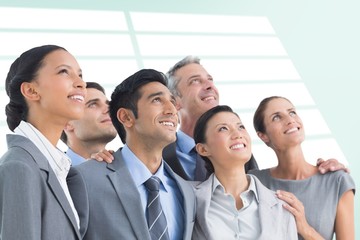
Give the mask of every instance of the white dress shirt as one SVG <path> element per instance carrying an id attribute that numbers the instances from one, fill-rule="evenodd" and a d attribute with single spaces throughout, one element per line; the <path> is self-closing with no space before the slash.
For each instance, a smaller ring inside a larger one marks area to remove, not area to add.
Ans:
<path id="1" fill-rule="evenodd" d="M 207 218 L 210 234 L 213 239 L 258 239 L 260 235 L 260 226 L 258 197 L 254 180 L 253 180 L 251 175 L 247 175 L 247 177 L 250 182 L 248 190 L 247 190 L 240 194 L 243 204 L 243 208 L 237 210 L 235 200 L 232 195 L 226 193 L 224 188 L 216 177 L 217 176 L 213 175 L 212 194 L 210 206 L 209 205 L 208 220 Z"/>

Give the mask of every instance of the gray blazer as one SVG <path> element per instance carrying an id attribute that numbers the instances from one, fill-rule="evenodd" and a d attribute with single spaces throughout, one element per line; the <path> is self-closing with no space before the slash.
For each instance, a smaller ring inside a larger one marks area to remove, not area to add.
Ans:
<path id="1" fill-rule="evenodd" d="M 295 220 L 292 214 L 282 207 L 283 202 L 275 196 L 274 192 L 268 189 L 255 177 L 254 177 L 259 199 L 259 213 L 261 233 L 259 240 L 264 239 L 272 239 L 297 240 L 298 238 Z M 197 185 L 194 182 L 195 188 L 195 192 L 197 204 L 197 210 L 195 224 L 192 239 L 197 240 L 209 240 L 213 239 L 209 234 L 209 228 L 206 221 L 212 194 L 212 174 L 206 181 Z"/>
<path id="2" fill-rule="evenodd" d="M 29 139 L 22 136 L 10 134 L 12 135 L 7 135 L 8 151 L 0 158 L 0 239 L 11 240 L 17 240 L 21 239 L 32 240 L 37 240 L 41 239 L 46 240 L 77 240 L 81 239 L 74 215 L 62 188 L 44 155 L 39 150 Z"/>
<path id="3" fill-rule="evenodd" d="M 68 177 L 68 185 L 78 212 L 80 217 L 81 227 L 80 231 L 85 240 L 122 239 L 130 240 L 134 239 L 151 240 L 147 227 L 147 223 L 141 202 L 140 195 L 127 167 L 124 162 L 121 155 L 121 148 L 114 155 L 114 159 L 111 164 L 90 160 L 72 168 Z M 177 183 L 183 196 L 184 208 L 184 239 L 191 239 L 192 232 L 195 218 L 195 197 L 193 189 L 191 185 L 173 172 L 168 165 L 164 163 L 167 171 Z M 81 178 L 85 180 L 86 186 L 86 193 L 81 192 L 81 188 L 78 188 L 77 182 L 81 182 Z"/>

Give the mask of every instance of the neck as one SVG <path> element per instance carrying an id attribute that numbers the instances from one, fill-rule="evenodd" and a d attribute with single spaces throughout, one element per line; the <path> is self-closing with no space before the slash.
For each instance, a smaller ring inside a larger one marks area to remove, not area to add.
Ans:
<path id="1" fill-rule="evenodd" d="M 64 125 L 51 124 L 51 122 L 46 122 L 46 124 L 44 124 L 44 122 L 35 121 L 31 121 L 31 119 L 28 119 L 28 122 L 31 124 L 43 134 L 49 141 L 54 147 L 56 147 L 61 135 Z"/>
<path id="2" fill-rule="evenodd" d="M 248 189 L 249 185 L 249 181 L 245 173 L 244 165 L 240 166 L 242 167 L 235 167 L 224 169 L 220 169 L 218 168 L 215 170 L 215 174 L 218 179 L 223 186 L 224 186 L 226 193 L 231 194 L 235 200 L 237 209 L 241 209 L 243 205 L 242 201 L 240 197 L 240 194 Z"/>
<path id="3" fill-rule="evenodd" d="M 299 180 L 308 178 L 317 173 L 317 168 L 306 161 L 302 150 L 300 145 L 292 148 L 281 151 L 275 151 L 278 159 L 278 165 L 270 171 L 273 177 L 284 179 Z"/>
<path id="4" fill-rule="evenodd" d="M 180 130 L 192 138 L 193 138 L 193 134 L 195 126 L 197 119 L 182 118 L 180 122 Z"/>
<path id="5" fill-rule="evenodd" d="M 162 160 L 162 153 L 163 149 L 168 143 L 164 145 L 160 145 L 153 142 L 149 144 L 144 144 L 144 142 L 140 141 L 128 141 L 127 139 L 127 144 L 131 151 L 136 155 L 139 160 L 143 162 L 152 174 L 156 173 L 161 164 Z"/>
<path id="6" fill-rule="evenodd" d="M 84 142 L 79 142 L 76 144 L 70 144 L 68 145 L 72 150 L 73 151 L 84 158 L 87 159 L 91 158 L 91 156 L 92 154 L 100 152 L 100 151 L 105 149 L 106 145 L 106 143 L 91 144 Z"/>

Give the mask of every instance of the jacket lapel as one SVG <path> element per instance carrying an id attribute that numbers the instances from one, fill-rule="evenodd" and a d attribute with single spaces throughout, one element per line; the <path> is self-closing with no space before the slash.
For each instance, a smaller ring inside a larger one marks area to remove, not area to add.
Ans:
<path id="1" fill-rule="evenodd" d="M 276 225 L 279 224 L 274 217 L 276 214 L 273 213 L 275 205 L 279 204 L 279 203 L 274 194 L 261 184 L 259 180 L 255 177 L 255 180 L 257 191 L 259 198 L 259 211 L 260 227 L 261 231 L 259 239 L 267 239 L 272 234 L 273 230 L 273 229 L 277 229 Z"/>
<path id="2" fill-rule="evenodd" d="M 124 207 L 124 210 L 138 239 L 150 239 L 150 235 L 147 229 L 147 222 L 143 211 L 139 193 L 135 184 L 123 160 L 121 154 L 119 149 L 114 155 L 114 158 L 118 160 L 112 163 L 107 165 L 108 169 L 112 171 L 112 172 L 108 174 L 108 177 L 112 184 L 112 185 Z"/>
<path id="3" fill-rule="evenodd" d="M 195 192 L 197 204 L 197 210 L 196 217 L 199 225 L 206 237 L 206 239 L 211 239 L 211 236 L 207 235 L 209 234 L 209 229 L 207 223 L 207 214 L 209 209 L 212 192 L 213 173 L 207 180 L 201 183 L 195 187 Z"/>
<path id="4" fill-rule="evenodd" d="M 9 147 L 14 146 L 19 146 L 23 148 L 31 154 L 34 160 L 42 171 L 47 175 L 47 182 L 49 187 L 60 205 L 69 219 L 76 233 L 78 238 L 81 239 L 78 226 L 73 212 L 62 188 L 55 174 L 49 165 L 48 161 L 45 157 L 33 143 L 33 142 L 26 138 L 22 136 L 14 135 L 8 135 Z"/>

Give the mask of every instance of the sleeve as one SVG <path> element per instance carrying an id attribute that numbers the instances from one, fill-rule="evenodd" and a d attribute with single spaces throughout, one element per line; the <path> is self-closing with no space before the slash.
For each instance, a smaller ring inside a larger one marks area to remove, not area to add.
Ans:
<path id="1" fill-rule="evenodd" d="M 339 196 L 337 197 L 340 199 L 344 193 L 350 190 L 354 190 L 353 191 L 355 195 L 355 183 L 353 179 L 349 173 L 342 172 L 342 173 L 338 178 L 339 191 L 338 192 Z"/>
<path id="2" fill-rule="evenodd" d="M 38 181 L 41 179 L 40 172 L 33 169 L 28 165 L 22 162 L 13 161 L 15 162 L 3 163 L 0 167 L 0 210 L 1 214 L 0 219 L 0 239 L 14 240 L 25 239 L 30 240 L 41 239 L 41 190 L 41 183 Z"/>

